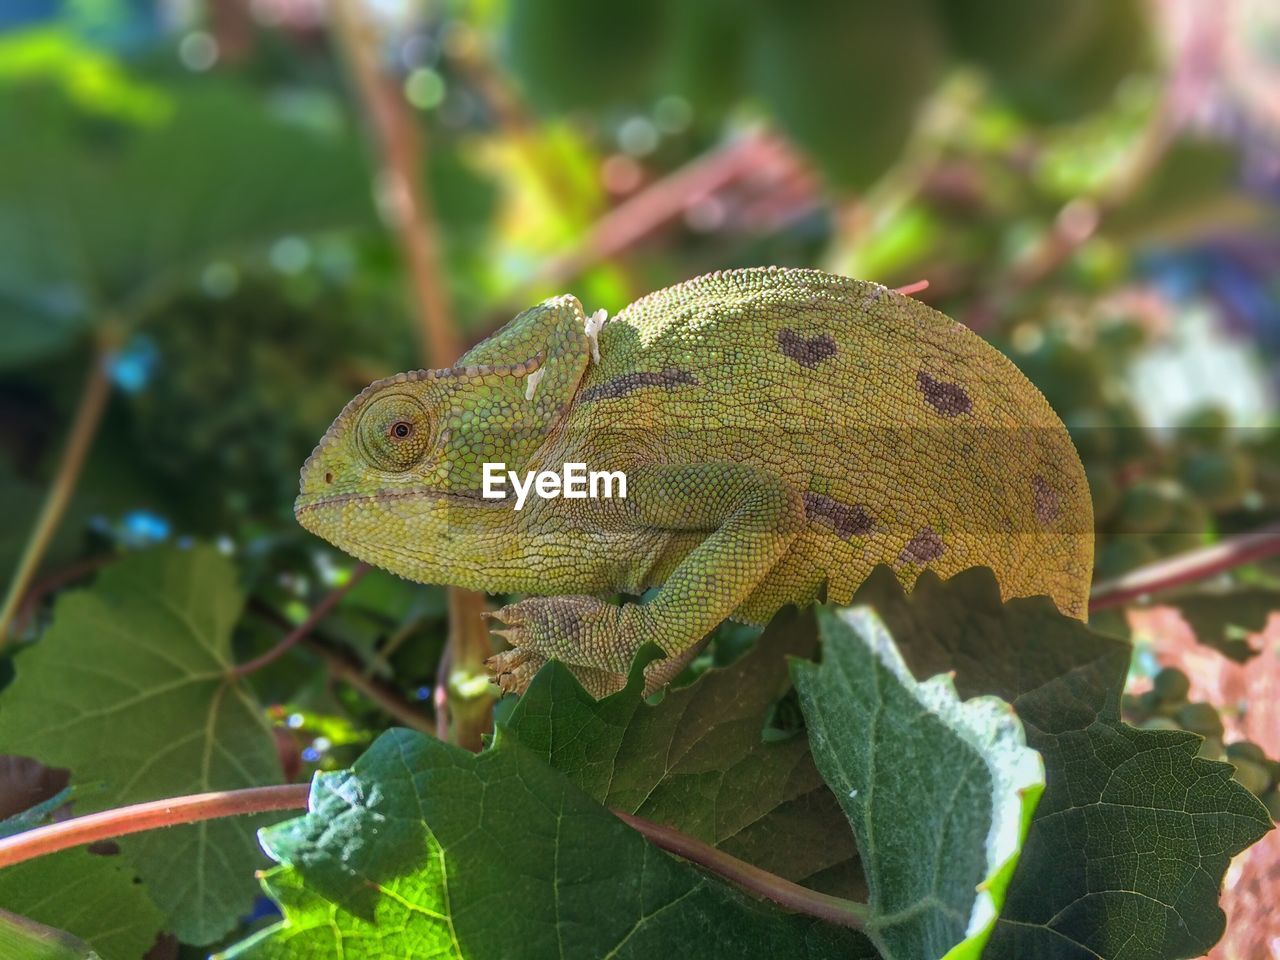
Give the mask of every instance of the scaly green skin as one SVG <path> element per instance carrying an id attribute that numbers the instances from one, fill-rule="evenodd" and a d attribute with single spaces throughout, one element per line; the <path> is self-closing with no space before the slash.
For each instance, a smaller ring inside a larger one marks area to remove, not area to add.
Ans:
<path id="1" fill-rule="evenodd" d="M 651 690 L 674 677 L 716 625 L 728 617 L 763 624 L 785 603 L 808 604 L 821 595 L 844 603 L 876 563 L 891 563 L 907 585 L 927 566 L 944 577 L 976 564 L 993 567 L 1007 597 L 1048 593 L 1065 613 L 1084 618 L 1092 561 L 1092 511 L 1083 470 L 1065 430 L 1041 395 L 1006 358 L 966 329 L 918 302 L 879 286 L 808 271 L 769 268 L 717 273 L 644 297 L 599 330 L 597 362 L 581 305 L 573 297 L 557 297 L 520 315 L 449 370 L 402 374 L 371 385 L 344 409 L 304 466 L 296 513 L 302 525 L 355 556 L 413 580 L 535 595 L 497 613 L 513 646 L 490 664 L 503 689 L 520 691 L 547 658 L 562 659 L 597 696 L 621 687 L 635 651 L 652 640 L 668 655 L 648 668 Z M 568 461 L 627 474 L 627 499 L 529 499 L 525 504 L 479 499 L 485 461 L 504 461 L 510 471 L 555 470 Z M 658 586 L 647 603 L 615 606 L 594 597 Z"/>

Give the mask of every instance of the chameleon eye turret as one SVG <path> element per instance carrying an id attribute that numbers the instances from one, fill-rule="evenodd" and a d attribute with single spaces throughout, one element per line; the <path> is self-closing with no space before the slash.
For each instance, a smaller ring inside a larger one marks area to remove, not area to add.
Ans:
<path id="1" fill-rule="evenodd" d="M 652 640 L 668 654 L 646 670 L 651 691 L 673 678 L 722 619 L 764 623 L 785 604 L 848 600 L 876 564 L 888 564 L 907 586 L 925 569 L 946 577 L 977 564 L 993 568 L 1005 597 L 1047 594 L 1065 613 L 1084 618 L 1092 566 L 1092 509 L 1083 469 L 1063 425 L 1033 385 L 998 351 L 954 321 L 901 293 L 816 271 L 769 268 L 716 273 L 646 296 L 611 319 L 587 312 L 571 295 L 548 300 L 519 315 L 448 370 L 404 373 L 369 387 L 341 413 L 304 469 L 297 516 L 307 527 L 353 555 L 413 580 L 531 596 L 498 612 L 499 634 L 514 647 L 493 658 L 490 669 L 504 690 L 520 692 L 547 658 L 561 659 L 596 696 L 621 687 L 637 649 Z M 592 472 L 626 474 L 626 499 L 535 499 L 517 509 L 513 498 L 488 499 L 481 488 L 487 462 L 516 474 L 556 472 L 573 464 Z M 597 598 L 619 592 L 636 595 L 660 587 L 644 604 L 613 605 Z"/>
<path id="2" fill-rule="evenodd" d="M 377 397 L 360 412 L 357 430 L 360 448 L 372 467 L 395 472 L 405 471 L 417 463 L 431 446 L 433 430 L 427 411 L 417 399 L 407 394 L 393 394 Z"/>

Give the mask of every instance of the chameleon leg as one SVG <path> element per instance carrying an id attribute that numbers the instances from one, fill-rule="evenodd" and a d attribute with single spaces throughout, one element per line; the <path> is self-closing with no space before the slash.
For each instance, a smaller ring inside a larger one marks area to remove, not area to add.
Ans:
<path id="1" fill-rule="evenodd" d="M 645 468 L 628 478 L 631 491 L 630 510 L 637 525 L 674 531 L 707 530 L 708 536 L 682 560 L 653 599 L 646 603 L 617 606 L 586 596 L 533 597 L 507 607 L 495 614 L 507 627 L 497 631 L 517 648 L 493 658 L 494 675 L 512 674 L 507 665 L 518 663 L 524 667 L 503 689 L 522 690 L 530 655 L 561 660 L 569 665 L 616 675 L 622 683 L 637 650 L 646 642 L 655 642 L 669 657 L 650 666 L 648 687 L 655 688 L 668 681 L 716 625 L 734 612 L 785 553 L 805 523 L 801 495 L 770 472 L 740 464 L 710 463 L 693 465 Z"/>

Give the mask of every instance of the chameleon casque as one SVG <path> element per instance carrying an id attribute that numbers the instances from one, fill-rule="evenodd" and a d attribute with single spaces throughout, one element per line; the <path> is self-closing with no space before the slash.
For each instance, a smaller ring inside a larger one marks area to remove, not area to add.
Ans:
<path id="1" fill-rule="evenodd" d="M 976 564 L 993 567 L 1005 597 L 1048 594 L 1065 614 L 1084 618 L 1092 561 L 1092 510 L 1084 472 L 1067 432 L 1042 396 L 1008 359 L 963 326 L 915 300 L 881 286 L 808 270 L 761 268 L 714 273 L 646 296 L 606 322 L 603 312 L 588 317 L 576 297 L 559 296 L 522 313 L 449 369 L 406 372 L 374 383 L 347 404 L 304 465 L 295 513 L 304 527 L 359 558 L 415 581 L 533 595 L 496 613 L 511 648 L 489 660 L 502 690 L 521 692 L 547 658 L 563 660 L 596 697 L 622 687 L 636 650 L 651 640 L 667 654 L 646 668 L 650 692 L 678 674 L 713 628 L 727 618 L 765 624 L 782 605 L 848 601 L 875 564 L 890 563 L 907 586 L 927 567 L 944 577 Z M 559 470 L 570 461 L 627 474 L 626 499 L 527 499 L 482 499 L 484 462 L 504 462 L 508 471 Z M 657 587 L 646 602 L 614 604 L 598 598 Z"/>

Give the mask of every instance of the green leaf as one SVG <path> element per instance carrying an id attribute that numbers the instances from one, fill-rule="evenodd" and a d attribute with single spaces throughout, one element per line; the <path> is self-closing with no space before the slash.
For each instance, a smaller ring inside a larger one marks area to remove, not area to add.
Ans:
<path id="1" fill-rule="evenodd" d="M 1243 227 L 1258 223 L 1260 212 L 1253 198 L 1239 187 L 1240 151 L 1231 145 L 1209 140 L 1180 139 L 1170 146 L 1157 166 L 1126 202 L 1107 218 L 1105 232 L 1110 239 L 1132 246 L 1185 242 L 1233 226 Z"/>
<path id="2" fill-rule="evenodd" d="M 1039 756 L 1026 746 L 1022 727 L 1008 705 L 997 697 L 978 697 L 962 703 L 947 673 L 919 683 L 912 677 L 888 632 L 873 612 L 866 608 L 819 613 L 824 643 L 822 663 L 794 662 L 792 669 L 818 767 L 838 797 L 856 835 L 870 892 L 871 917 L 866 930 L 885 960 L 931 957 L 978 958 L 991 933 L 1045 779 Z"/>
<path id="3" fill-rule="evenodd" d="M 1071 119 L 1106 105 L 1126 77 L 1152 65 L 1152 40 L 1147 7 L 1138 0 L 944 0 L 939 4 L 955 52 L 986 70 L 998 93 L 1030 120 L 1051 123 Z"/>
<path id="4" fill-rule="evenodd" d="M 588 0 L 515 0 L 507 5 L 503 52 L 531 102 L 547 112 L 614 105 L 619 101 L 643 101 L 652 95 L 653 77 L 662 49 L 664 20 L 674 11 L 666 0 L 617 0 L 606 5 Z"/>
<path id="5" fill-rule="evenodd" d="M 82 941 L 62 931 L 42 925 L 0 909 L 0 955 L 9 960 L 100 960 L 100 956 Z"/>
<path id="6" fill-rule="evenodd" d="M 1043 755 L 1047 780 L 1005 906 L 984 956 L 992 960 L 1034 957 L 1038 960 L 1148 960 L 1200 956 L 1223 934 L 1224 917 L 1216 902 L 1230 858 L 1263 836 L 1271 827 L 1265 807 L 1231 778 L 1232 766 L 1195 757 L 1201 738 L 1184 732 L 1134 729 L 1120 721 L 1119 704 L 1131 648 L 1057 612 L 1048 598 L 1015 599 L 1003 604 L 992 572 L 973 569 L 944 582 L 926 572 L 908 598 L 889 569 L 879 567 L 854 599 L 877 609 L 915 676 L 952 671 L 961 697 L 993 694 L 1011 703 L 1025 726 L 1028 744 Z"/>
<path id="7" fill-rule="evenodd" d="M 641 664 L 636 665 L 627 689 L 598 702 L 585 692 L 564 666 L 553 663 L 536 677 L 508 719 L 503 732 L 537 754 L 600 803 L 676 828 L 768 871 L 840 895 L 862 897 L 865 891 L 857 865 L 857 851 L 840 807 L 815 768 L 804 736 L 768 743 L 761 737 L 770 707 L 790 686 L 786 657 L 810 657 L 818 646 L 813 614 L 780 613 L 749 653 L 727 668 L 708 670 L 692 685 L 670 690 L 656 707 L 643 702 Z"/>
<path id="8" fill-rule="evenodd" d="M 25 364 L 70 344 L 91 325 L 135 320 L 218 256 L 236 256 L 285 235 L 371 222 L 372 210 L 363 162 L 357 144 L 340 130 L 324 131 L 270 107 L 245 87 L 208 81 L 169 89 L 162 109 L 134 122 L 113 122 L 84 115 L 48 84 L 12 79 L 0 85 L 0 138 L 7 146 L 0 156 L 0 340 L 5 343 L 4 365 Z"/>
<path id="9" fill-rule="evenodd" d="M 0 870 L 0 905 L 23 916 L 17 919 L 19 927 L 31 921 L 57 929 L 52 943 L 38 933 L 33 935 L 40 949 L 63 949 L 63 939 L 72 934 L 109 959 L 142 956 L 152 945 L 164 919 L 137 879 L 135 870 L 118 856 L 107 855 L 110 849 L 96 848 L 96 855 L 84 847 L 45 856 Z M 29 757 L 0 756 L 0 822 L 0 839 L 45 824 L 75 796 L 75 790 L 67 785 L 69 771 L 50 769 Z M 4 945 L 3 914 L 0 910 L 0 946 Z M 0 949 L 0 956 L 9 960 L 10 954 Z"/>
<path id="10" fill-rule="evenodd" d="M 47 765 L 70 769 L 75 783 L 100 785 L 78 796 L 77 813 L 164 797 L 276 783 L 282 777 L 272 737 L 261 707 L 243 684 L 231 678 L 230 634 L 243 603 L 233 566 L 212 548 L 164 549 L 131 556 L 104 570 L 92 588 L 66 594 L 58 601 L 52 625 L 40 641 L 16 659 L 16 678 L 0 697 L 0 750 L 33 755 Z M 127 838 L 119 844 L 166 915 L 166 926 L 187 943 L 206 943 L 225 933 L 251 906 L 255 892 L 251 871 L 262 860 L 252 833 L 259 820 L 231 818 Z"/>
<path id="11" fill-rule="evenodd" d="M 874 957 L 865 940 L 851 930 L 783 912 L 751 898 L 655 848 L 512 738 L 500 734 L 494 747 L 478 756 L 410 731 L 396 730 L 384 734 L 350 771 L 316 776 L 309 815 L 262 832 L 263 845 L 286 866 L 267 875 L 266 886 L 285 911 L 285 921 L 227 952 L 233 958 L 307 958 L 465 957 L 471 960 L 512 957 L 651 957 L 673 952 L 701 956 Z"/>
<path id="12" fill-rule="evenodd" d="M 71 933 L 107 960 L 128 960 L 141 957 L 153 944 L 165 920 L 143 885 L 137 883 L 134 868 L 119 855 L 95 855 L 80 847 L 0 869 L 0 905 L 33 921 Z M 3 950 L 3 936 L 0 932 L 0 956 L 10 960 L 11 954 Z"/>
<path id="13" fill-rule="evenodd" d="M 891 4 L 850 3 L 827 0 L 757 0 L 758 17 L 748 43 L 747 88 L 769 109 L 775 122 L 839 185 L 864 187 L 896 162 L 913 129 L 921 102 L 935 87 L 947 64 L 938 16 L 928 0 L 899 0 Z"/>
<path id="14" fill-rule="evenodd" d="M 1193 631 L 1199 643 L 1212 647 L 1233 661 L 1244 664 L 1259 651 L 1248 642 L 1247 635 L 1263 630 L 1272 613 L 1280 609 L 1280 591 L 1267 587 L 1242 585 L 1223 590 L 1199 590 L 1159 598 L 1156 603 L 1175 607 Z"/>

